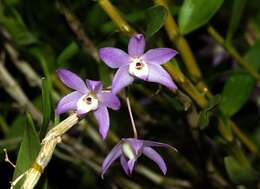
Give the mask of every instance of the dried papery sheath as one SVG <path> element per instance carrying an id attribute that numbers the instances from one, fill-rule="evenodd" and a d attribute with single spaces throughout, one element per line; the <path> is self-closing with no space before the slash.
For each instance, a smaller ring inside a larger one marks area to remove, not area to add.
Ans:
<path id="1" fill-rule="evenodd" d="M 42 146 L 39 152 L 35 161 L 32 165 L 30 169 L 26 171 L 24 175 L 25 177 L 25 181 L 23 182 L 22 189 L 33 189 L 37 183 L 46 166 L 47 166 L 52 156 L 54 151 L 57 144 L 61 142 L 61 137 L 72 127 L 79 122 L 80 118 L 76 113 L 74 113 L 67 118 L 49 131 L 46 136 L 42 141 Z M 13 188 L 16 181 L 14 181 L 11 187 L 12 188 Z"/>

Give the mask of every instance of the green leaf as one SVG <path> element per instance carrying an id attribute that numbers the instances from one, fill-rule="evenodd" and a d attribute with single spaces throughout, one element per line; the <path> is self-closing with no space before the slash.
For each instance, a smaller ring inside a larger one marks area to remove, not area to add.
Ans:
<path id="1" fill-rule="evenodd" d="M 238 112 L 241 108 L 246 102 L 250 95 L 255 85 L 255 79 L 253 78 L 249 75 L 245 73 L 236 73 L 232 75 L 231 75 L 229 79 L 226 81 L 221 97 L 222 96 L 221 100 L 220 107 L 221 112 L 227 116 L 231 116 Z M 260 68 L 259 58 L 260 50 L 260 41 L 257 41 L 253 47 L 247 52 L 245 56 L 245 60 L 254 68 L 258 71 Z"/>
<path id="2" fill-rule="evenodd" d="M 99 77 L 100 79 L 104 85 L 105 86 L 110 86 L 111 84 L 110 69 L 104 64 L 98 64 L 99 73 Z"/>
<path id="3" fill-rule="evenodd" d="M 29 31 L 28 31 L 27 27 L 24 22 L 21 16 L 14 8 L 10 7 L 8 7 L 10 10 L 11 14 L 10 16 L 6 16 L 4 13 L 4 6 L 0 4 L 0 24 L 2 24 L 8 31 L 11 35 L 13 39 L 17 44 L 22 45 L 29 45 L 34 44 L 38 42 L 37 38 Z"/>
<path id="4" fill-rule="evenodd" d="M 79 52 L 79 48 L 77 44 L 78 43 L 72 42 L 61 52 L 61 53 L 58 57 L 57 59 L 58 65 L 62 67 L 66 66 L 66 64 L 71 57 L 72 57 Z"/>
<path id="5" fill-rule="evenodd" d="M 167 12 L 168 13 L 166 8 L 162 6 L 154 6 L 150 8 L 149 8 L 146 13 L 146 18 L 147 28 L 145 34 L 146 34 L 146 38 L 148 38 L 152 36 L 157 32 L 158 32 L 163 25 L 167 16 Z"/>
<path id="6" fill-rule="evenodd" d="M 200 129 L 203 129 L 207 127 L 210 121 L 210 119 L 216 109 L 217 106 L 220 102 L 220 95 L 217 95 L 215 96 L 211 99 L 210 99 L 208 107 L 203 110 L 199 113 L 199 116 L 197 124 Z"/>
<path id="7" fill-rule="evenodd" d="M 191 32 L 206 24 L 217 11 L 219 9 L 223 2 L 223 0 L 185 0 L 181 8 L 179 15 L 178 22 L 180 31 L 182 34 L 186 34 Z"/>
<path id="8" fill-rule="evenodd" d="M 255 80 L 250 76 L 248 74 L 238 73 L 230 76 L 226 83 L 222 92 L 222 96 L 220 104 L 220 109 L 223 114 L 227 116 L 231 116 L 238 112 L 243 105 L 245 104 L 250 95 L 253 88 L 255 84 Z"/>
<path id="9" fill-rule="evenodd" d="M 241 17 L 241 16 L 243 13 L 244 8 L 246 3 L 246 0 L 233 0 L 232 16 L 231 17 L 229 25 L 227 34 L 226 39 L 227 42 L 231 42 L 231 41 L 236 30 L 239 24 Z"/>
<path id="10" fill-rule="evenodd" d="M 43 118 L 43 122 L 41 127 L 39 137 L 40 135 L 40 139 L 42 139 L 46 133 L 46 132 L 48 128 L 49 123 L 52 118 L 53 109 L 51 97 L 51 90 L 48 84 L 48 82 L 46 78 L 42 78 L 42 106 Z"/>
<path id="11" fill-rule="evenodd" d="M 40 148 L 40 141 L 33 122 L 32 118 L 28 113 L 27 116 L 27 123 L 25 129 L 23 138 L 18 154 L 15 171 L 14 170 L 13 180 L 22 174 L 29 168 L 30 168 L 35 159 Z M 15 188 L 20 188 L 19 182 L 16 186 Z"/>
<path id="12" fill-rule="evenodd" d="M 242 184 L 249 183 L 255 181 L 259 179 L 259 175 L 251 166 L 247 165 L 243 165 L 240 163 L 234 158 L 230 156 L 224 158 L 225 167 L 230 178 L 235 184 Z"/>

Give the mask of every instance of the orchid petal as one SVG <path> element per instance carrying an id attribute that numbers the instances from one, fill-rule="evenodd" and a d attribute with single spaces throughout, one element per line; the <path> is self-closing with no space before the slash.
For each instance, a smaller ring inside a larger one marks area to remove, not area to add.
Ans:
<path id="1" fill-rule="evenodd" d="M 121 147 L 121 143 L 118 143 L 111 151 L 107 156 L 103 162 L 102 167 L 102 172 L 101 176 L 103 177 L 103 176 L 114 161 L 119 157 L 121 156 L 119 155 L 122 155 Z"/>
<path id="2" fill-rule="evenodd" d="M 130 38 L 128 46 L 128 54 L 133 57 L 135 58 L 137 57 L 141 57 L 139 56 L 143 55 L 145 47 L 145 40 L 143 35 L 141 34 L 138 34 L 134 35 L 134 36 Z"/>
<path id="3" fill-rule="evenodd" d="M 128 165 L 129 173 L 130 174 L 132 174 L 132 172 L 134 168 L 135 162 L 137 160 L 134 159 L 130 159 L 132 160 L 128 160 L 127 165 Z"/>
<path id="4" fill-rule="evenodd" d="M 160 65 L 168 61 L 177 54 L 177 51 L 174 50 L 170 48 L 157 48 L 155 49 L 151 49 L 145 53 L 142 57 L 143 60 L 148 63 L 151 63 Z"/>
<path id="5" fill-rule="evenodd" d="M 149 71 L 148 78 L 147 80 L 151 82 L 155 82 L 164 85 L 169 88 L 175 90 L 177 89 L 177 87 L 173 81 L 170 76 L 160 65 L 154 64 L 149 64 Z"/>
<path id="6" fill-rule="evenodd" d="M 101 91 L 103 87 L 103 85 L 101 81 L 91 80 L 86 80 L 87 87 L 92 91 L 96 93 L 102 92 Z"/>
<path id="7" fill-rule="evenodd" d="M 122 166 L 125 172 L 128 176 L 130 175 L 128 166 L 126 158 L 122 155 L 120 159 L 121 166 Z"/>
<path id="8" fill-rule="evenodd" d="M 109 114 L 107 109 L 106 106 L 102 106 L 102 104 L 95 112 L 94 110 L 94 115 L 99 125 L 99 132 L 101 135 L 103 139 L 103 141 L 106 137 L 108 132 L 109 126 Z"/>
<path id="9" fill-rule="evenodd" d="M 112 86 L 112 92 L 113 94 L 117 94 L 120 91 L 125 87 L 132 83 L 134 81 L 134 77 L 129 74 L 128 70 L 128 66 L 123 66 L 119 68 L 115 75 L 113 79 Z"/>
<path id="10" fill-rule="evenodd" d="M 100 93 L 99 92 L 98 97 L 102 104 L 114 110 L 118 110 L 119 109 L 121 105 L 120 101 L 117 96 L 116 97 L 113 93 L 106 91 L 104 91 Z"/>
<path id="11" fill-rule="evenodd" d="M 75 92 L 70 93 L 62 98 L 59 102 L 56 109 L 56 114 L 59 115 L 70 110 L 76 110 L 77 108 L 77 102 L 83 95 L 83 94 L 77 91 L 73 91 Z"/>
<path id="12" fill-rule="evenodd" d="M 138 155 L 141 148 L 142 148 L 143 144 L 143 140 L 136 139 L 132 138 L 127 138 L 129 139 L 122 139 L 125 141 L 129 144 L 131 145 L 131 146 L 134 150 L 136 155 Z"/>
<path id="13" fill-rule="evenodd" d="M 57 73 L 60 79 L 64 84 L 70 88 L 78 91 L 85 94 L 88 90 L 85 83 L 84 82 L 81 78 L 72 72 L 68 70 L 64 69 L 59 69 L 58 68 Z"/>
<path id="14" fill-rule="evenodd" d="M 167 171 L 167 167 L 164 160 L 162 158 L 157 152 L 150 147 L 145 147 L 143 150 L 143 154 L 145 155 L 156 163 L 159 167 L 163 173 L 165 175 Z"/>
<path id="15" fill-rule="evenodd" d="M 143 140 L 143 143 L 145 147 L 161 147 L 173 149 L 173 150 L 178 151 L 177 149 L 168 144 L 158 142 L 147 140 Z"/>
<path id="16" fill-rule="evenodd" d="M 130 56 L 125 52 L 120 49 L 109 47 L 105 47 L 107 48 L 101 48 L 99 51 L 99 55 L 103 62 L 104 61 L 109 67 L 114 68 L 118 68 L 129 63 L 130 63 Z"/>

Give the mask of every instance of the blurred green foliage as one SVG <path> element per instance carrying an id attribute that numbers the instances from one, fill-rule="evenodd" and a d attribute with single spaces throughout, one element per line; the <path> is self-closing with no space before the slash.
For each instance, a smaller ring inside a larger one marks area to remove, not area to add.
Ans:
<path id="1" fill-rule="evenodd" d="M 138 168 L 131 177 L 127 177 L 118 165 L 113 165 L 103 181 L 100 177 L 99 169 L 103 158 L 113 146 L 117 139 L 132 136 L 130 121 L 124 101 L 121 97 L 122 107 L 119 111 L 110 111 L 111 127 L 109 138 L 103 142 L 99 137 L 96 124 L 91 115 L 86 116 L 84 125 L 78 125 L 69 131 L 69 139 L 64 139 L 63 143 L 57 146 L 55 153 L 38 186 L 40 188 L 139 188 L 176 188 L 180 189 L 191 188 L 255 188 L 259 187 L 260 155 L 260 122 L 259 118 L 260 104 L 260 93 L 259 82 L 239 66 L 226 49 L 215 42 L 207 32 L 208 25 L 213 25 L 225 40 L 225 44 L 233 46 L 250 66 L 259 73 L 260 69 L 260 4 L 258 0 L 247 1 L 243 0 L 183 0 L 168 1 L 168 9 L 160 5 L 155 5 L 152 1 L 125 0 L 112 2 L 122 17 L 140 33 L 144 33 L 147 39 L 146 49 L 158 47 L 167 47 L 176 48 L 175 43 L 171 43 L 172 38 L 163 27 L 170 14 L 177 21 L 179 32 L 175 40 L 184 35 L 203 74 L 203 78 L 214 96 L 207 96 L 202 90 L 199 94 L 209 100 L 208 106 L 203 109 L 197 106 L 194 100 L 180 87 L 182 94 L 181 98 L 165 88 L 152 83 L 138 82 L 131 86 L 130 92 L 136 124 L 141 137 L 169 143 L 179 149 L 178 153 L 168 152 L 162 155 L 167 159 L 168 171 L 166 177 L 162 177 L 153 163 L 142 158 L 138 163 L 150 169 Z M 63 86 L 56 76 L 56 69 L 61 67 L 69 69 L 85 78 L 102 81 L 106 87 L 111 86 L 111 80 L 114 72 L 98 59 L 96 53 L 100 47 L 111 46 L 127 50 L 128 39 L 113 22 L 99 4 L 100 0 L 87 1 L 79 0 L 52 1 L 48 0 L 0 0 L 0 69 L 5 68 L 13 79 L 21 88 L 28 99 L 22 107 L 19 102 L 21 95 L 12 93 L 17 85 L 10 85 L 0 76 L 0 188 L 10 188 L 9 182 L 18 176 L 31 166 L 40 148 L 40 140 L 52 126 L 65 118 L 69 114 L 59 117 L 55 116 L 55 106 L 60 97 L 68 93 L 69 89 Z M 195 87 L 194 79 L 189 75 L 183 59 L 178 55 L 174 61 Z M 15 171 L 4 159 L 3 148 L 7 149 L 10 160 L 16 163 Z M 40 113 L 43 119 L 38 124 L 35 114 Z M 231 123 L 235 123 L 240 130 L 235 133 Z M 217 56 L 221 61 L 215 66 L 212 62 Z M 34 86 L 30 84 L 32 78 L 36 81 Z M 185 111 L 186 104 L 190 104 L 189 109 Z M 29 108 L 29 101 L 33 107 Z"/>

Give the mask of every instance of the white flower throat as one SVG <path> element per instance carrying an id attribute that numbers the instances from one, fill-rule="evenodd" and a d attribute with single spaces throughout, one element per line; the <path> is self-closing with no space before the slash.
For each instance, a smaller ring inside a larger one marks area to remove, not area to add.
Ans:
<path id="1" fill-rule="evenodd" d="M 122 145 L 122 150 L 125 156 L 130 160 L 136 159 L 136 155 L 130 144 L 129 144 L 126 142 L 125 141 Z"/>
<path id="2" fill-rule="evenodd" d="M 129 73 L 134 76 L 141 79 L 146 80 L 148 76 L 149 70 L 147 64 L 148 63 L 146 63 L 140 58 L 133 58 L 130 64 L 129 65 Z"/>
<path id="3" fill-rule="evenodd" d="M 96 110 L 97 109 L 99 104 L 98 105 L 98 100 L 96 96 L 94 94 L 90 93 L 89 93 L 85 95 L 84 95 L 78 100 L 77 105 L 78 108 L 84 110 L 86 113 L 92 110 Z"/>

